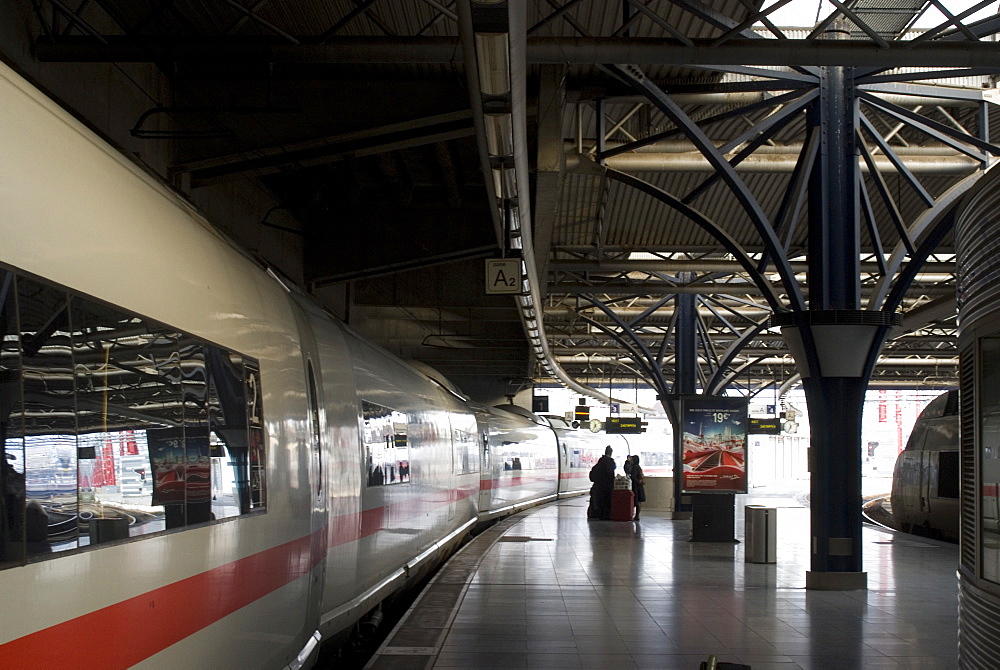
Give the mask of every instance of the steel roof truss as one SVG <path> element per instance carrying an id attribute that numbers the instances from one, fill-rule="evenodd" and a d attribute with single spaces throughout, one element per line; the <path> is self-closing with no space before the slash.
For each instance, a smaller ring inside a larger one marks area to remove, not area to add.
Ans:
<path id="1" fill-rule="evenodd" d="M 643 3 L 636 0 L 623 0 L 651 20 L 651 21 L 665 30 L 677 40 L 686 46 L 692 47 L 693 43 L 688 37 L 676 29 L 672 25 L 650 9 Z"/>
<path id="2" fill-rule="evenodd" d="M 860 115 L 861 124 L 881 151 L 890 161 L 899 173 L 913 189 L 928 207 L 933 206 L 935 200 L 927 191 L 915 176 L 907 167 L 900 157 L 884 139 L 866 116 Z M 868 163 L 869 169 L 873 169 L 874 161 Z M 859 132 L 859 139 L 863 141 L 863 135 Z"/>
<path id="3" fill-rule="evenodd" d="M 922 241 L 916 252 L 912 252 L 910 261 L 903 269 L 889 293 L 883 307 L 883 311 L 894 312 L 899 308 L 908 289 L 923 263 L 930 255 L 953 226 L 955 218 L 955 210 L 952 209 L 938 220 L 930 232 Z"/>
<path id="4" fill-rule="evenodd" d="M 878 265 L 880 274 L 884 277 L 887 273 L 887 266 L 883 254 L 883 249 L 869 192 L 864 177 L 859 172 L 858 177 L 858 183 L 861 207 L 862 213 Z"/>
<path id="5" fill-rule="evenodd" d="M 570 9 L 582 0 L 569 0 L 560 6 L 550 0 L 549 3 L 551 6 L 556 7 L 556 10 L 541 19 L 533 25 L 528 28 L 527 33 L 529 36 L 541 28 L 549 24 L 556 19 L 561 17 Z"/>
<path id="6" fill-rule="evenodd" d="M 709 295 L 697 295 L 698 302 L 711 312 L 728 329 L 733 332 L 738 332 L 738 329 L 723 316 L 711 303 L 714 302 L 737 318 L 749 320 L 748 318 L 720 300 L 716 299 Z"/>
<path id="7" fill-rule="evenodd" d="M 671 341 L 671 333 L 673 333 L 675 328 L 678 316 L 676 309 L 672 314 L 668 327 L 662 334 L 662 339 L 659 346 L 656 358 L 656 365 L 662 369 L 668 347 Z"/>
<path id="8" fill-rule="evenodd" d="M 252 10 L 245 7 L 234 0 L 224 0 L 224 2 L 238 12 L 242 14 L 259 25 L 284 38 L 292 44 L 299 44 L 300 42 L 297 38 L 256 14 Z"/>
<path id="9" fill-rule="evenodd" d="M 672 100 L 636 66 L 614 65 L 616 69 L 637 88 L 645 93 L 656 106 L 680 127 L 695 146 L 722 175 L 726 183 L 746 212 L 761 238 L 764 245 L 774 256 L 775 267 L 781 277 L 791 301 L 793 310 L 804 308 L 804 300 L 779 243 L 772 225 L 748 187 L 697 124 Z M 752 265 L 746 269 L 757 279 L 766 280 Z M 771 306 L 777 311 L 784 309 L 776 300 Z"/>
<path id="10" fill-rule="evenodd" d="M 982 0 L 956 15 L 952 15 L 942 12 L 946 17 L 945 21 L 928 30 L 924 34 L 906 42 L 911 47 L 926 41 L 937 39 L 952 27 L 960 26 L 960 33 L 953 33 L 952 40 L 961 35 L 965 35 L 969 39 L 974 41 L 976 37 L 981 37 L 989 33 L 981 33 L 973 31 L 967 26 L 962 23 L 964 19 L 993 3 L 995 0 Z"/>
<path id="11" fill-rule="evenodd" d="M 794 167 L 789 186 L 784 195 L 776 217 L 775 229 L 778 234 L 784 227 L 785 231 L 782 246 L 783 251 L 787 256 L 803 208 L 807 200 L 809 180 L 815 163 L 820 143 L 817 134 L 810 127 L 807 139 Z M 764 253 L 758 268 L 762 273 L 766 270 L 768 254 Z"/>
<path id="12" fill-rule="evenodd" d="M 675 298 L 675 295 L 671 294 L 661 298 L 637 316 L 631 321 L 627 323 L 627 326 L 632 329 L 639 328 L 644 320 L 664 306 Z"/>
<path id="13" fill-rule="evenodd" d="M 859 97 L 870 105 L 892 116 L 925 133 L 935 139 L 954 148 L 962 153 L 978 160 L 984 159 L 982 153 L 975 152 L 963 145 L 963 143 L 975 146 L 985 152 L 1000 156 L 1000 147 L 981 140 L 975 136 L 958 131 L 948 126 L 906 109 L 885 101 L 869 93 L 860 92 Z"/>
<path id="14" fill-rule="evenodd" d="M 590 34 L 584 27 L 584 26 L 573 17 L 560 12 L 560 16 L 562 16 L 563 20 L 581 35 L 589 38 Z M 560 9 L 575 4 L 575 0 L 571 0 L 561 7 L 555 0 L 547 0 L 548 4 L 555 9 Z"/>
<path id="15" fill-rule="evenodd" d="M 931 80 L 941 80 L 962 77 L 991 76 L 1000 72 L 999 68 L 955 68 L 939 70 L 926 70 L 918 72 L 905 72 L 886 75 L 863 75 L 855 77 L 860 90 L 956 100 L 980 101 L 984 99 L 982 90 L 941 85 L 910 83 Z"/>
<path id="16" fill-rule="evenodd" d="M 637 366 L 646 371 L 653 385 L 662 393 L 666 393 L 670 388 L 666 381 L 661 368 L 655 364 L 655 360 L 645 343 L 634 332 L 612 309 L 592 296 L 583 296 L 590 302 L 608 316 L 621 331 L 621 335 L 588 317 L 581 315 L 583 319 L 587 321 L 602 331 L 607 333 L 624 348 L 628 351 L 630 356 Z M 624 334 L 630 338 L 631 342 L 625 341 Z"/>
<path id="17" fill-rule="evenodd" d="M 776 110 L 764 120 L 759 122 L 750 129 L 718 149 L 724 155 L 729 153 L 741 145 L 746 144 L 729 162 L 734 168 L 766 142 L 776 133 L 783 128 L 786 123 L 812 101 L 818 95 L 818 91 L 814 90 L 803 96 L 792 105 Z M 690 203 L 721 179 L 721 175 L 715 173 L 703 181 L 683 198 L 683 202 Z"/>
<path id="18" fill-rule="evenodd" d="M 883 176 L 878 170 L 871 152 L 858 131 L 858 146 L 862 156 L 869 168 L 869 176 L 874 182 L 877 190 L 898 233 L 906 248 L 911 255 L 914 249 L 913 243 L 909 236 L 901 213 Z"/>
<path id="19" fill-rule="evenodd" d="M 107 44 L 107 41 L 103 35 L 75 12 L 69 8 L 59 0 L 46 0 L 53 8 L 53 16 L 51 22 L 46 22 L 42 14 L 40 3 L 32 3 L 35 7 L 37 16 L 48 34 L 54 35 L 57 31 L 56 25 L 57 15 L 62 15 L 71 25 L 75 25 L 80 32 L 93 37 L 103 44 Z M 113 21 L 115 17 L 111 17 Z"/>
<path id="20" fill-rule="evenodd" d="M 720 153 L 727 154 L 734 150 L 758 134 L 763 135 L 765 140 L 769 138 L 782 127 L 794 116 L 818 97 L 818 90 L 813 89 L 806 92 L 797 100 L 787 105 L 777 107 L 763 119 L 755 122 L 754 126 L 719 148 Z M 756 146 L 763 142 L 762 139 Z"/>
<path id="21" fill-rule="evenodd" d="M 729 110 L 706 118 L 701 121 L 702 125 L 707 127 L 713 124 L 741 116 L 758 109 L 772 107 L 776 105 L 781 105 L 802 96 L 805 86 L 774 97 Z M 603 159 L 629 152 L 674 136 L 683 134 L 683 130 L 678 127 L 606 150 L 598 156 Z M 780 86 L 775 90 L 785 90 L 788 86 Z"/>
<path id="22" fill-rule="evenodd" d="M 697 64 L 691 63 L 689 67 L 746 76 L 761 77 L 778 81 L 796 82 L 810 84 L 816 84 L 818 80 L 816 76 L 794 72 L 767 69 L 760 67 L 714 64 Z"/>
<path id="23" fill-rule="evenodd" d="M 782 306 L 778 294 L 767 278 L 756 270 L 755 263 L 736 241 L 716 224 L 691 206 L 685 204 L 674 196 L 653 185 L 626 174 L 608 168 L 607 173 L 609 178 L 622 182 L 650 195 L 685 215 L 700 227 L 710 233 L 740 264 L 767 298 L 772 309 L 781 310 Z M 789 269 L 789 276 L 793 276 Z"/>
<path id="24" fill-rule="evenodd" d="M 365 0 L 361 1 L 355 0 L 355 7 L 342 17 L 318 37 L 318 44 L 324 44 L 334 37 L 339 30 L 358 17 L 366 12 L 377 0 Z"/>
<path id="25" fill-rule="evenodd" d="M 712 370 L 718 367 L 718 355 L 712 344 L 712 339 L 709 335 L 709 331 L 701 314 L 696 312 L 697 320 L 697 333 L 701 343 L 705 358 Z"/>
<path id="26" fill-rule="evenodd" d="M 777 0 L 765 9 L 754 12 L 745 20 L 724 33 L 717 38 L 711 43 L 711 47 L 717 47 L 729 40 L 741 34 L 744 30 L 749 28 L 759 20 L 761 20 L 771 13 L 787 4 L 792 0 Z"/>

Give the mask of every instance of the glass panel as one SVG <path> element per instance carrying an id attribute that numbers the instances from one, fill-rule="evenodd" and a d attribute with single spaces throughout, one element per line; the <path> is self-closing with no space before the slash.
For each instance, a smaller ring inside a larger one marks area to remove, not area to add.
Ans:
<path id="1" fill-rule="evenodd" d="M 183 396 L 183 415 L 185 450 L 185 518 L 188 525 L 206 522 L 212 519 L 210 438 L 208 414 L 208 382 L 203 343 L 185 334 L 180 339 L 177 348 L 180 355 L 180 385 Z"/>
<path id="2" fill-rule="evenodd" d="M 362 432 L 365 455 L 367 486 L 384 486 L 409 482 L 409 449 L 407 435 L 407 418 L 405 414 L 363 399 L 362 404 L 363 427 Z"/>
<path id="3" fill-rule="evenodd" d="M 249 427 L 249 435 L 250 500 L 252 509 L 262 508 L 266 507 L 266 463 L 260 375 L 257 365 L 248 361 L 244 361 L 244 381 L 246 392 L 245 397 L 249 399 L 246 409 L 247 422 Z"/>
<path id="4" fill-rule="evenodd" d="M 16 291 L 14 274 L 7 271 L 0 271 L 0 379 L 0 495 L 0 566 L 6 567 L 23 563 L 25 556 L 26 529 L 25 524 L 25 462 L 22 414 L 20 347 L 16 311 Z M 29 534 L 32 542 L 44 542 L 47 534 L 46 520 L 34 503 L 33 508 L 33 527 Z"/>
<path id="5" fill-rule="evenodd" d="M 12 567 L 36 556 L 236 516 L 266 504 L 266 459 L 259 370 L 256 362 L 143 318 L 0 269 L 0 567 Z"/>
<path id="6" fill-rule="evenodd" d="M 76 410 L 68 296 L 64 292 L 21 277 L 17 283 L 22 353 L 22 365 L 25 472 L 27 508 L 35 510 L 38 519 L 32 526 L 46 525 L 46 533 L 28 548 L 29 555 L 75 549 L 79 544 L 77 488 L 78 476 L 78 448 L 76 436 Z M 80 457 L 90 461 L 96 457 L 93 448 L 81 448 Z"/>
<path id="7" fill-rule="evenodd" d="M 80 298 L 73 298 L 74 351 L 77 391 L 77 419 L 81 449 L 79 490 L 82 544 L 105 542 L 158 531 L 183 524 L 183 512 L 179 517 L 165 506 L 174 494 L 166 492 L 176 484 L 166 482 L 162 449 L 165 435 L 181 435 L 184 413 L 181 390 L 182 369 L 178 347 L 180 335 L 153 322 Z"/>
<path id="8" fill-rule="evenodd" d="M 259 372 L 255 365 L 245 364 L 243 358 L 215 346 L 205 345 L 206 362 L 210 375 L 210 399 L 209 404 L 213 482 L 213 512 L 218 519 L 264 507 L 266 503 L 265 465 Z"/>
<path id="9" fill-rule="evenodd" d="M 982 535 L 980 544 L 982 548 L 982 577 L 1000 584 L 1000 493 L 1000 406 L 1000 337 L 988 337 L 980 339 L 979 374 L 977 389 L 980 400 L 978 422 L 980 433 L 979 447 L 981 454 L 980 506 Z"/>
<path id="10" fill-rule="evenodd" d="M 321 446 L 321 424 L 318 394 L 312 363 L 308 361 L 307 368 L 307 373 L 309 404 L 309 415 L 310 437 L 316 480 L 316 492 L 317 498 L 321 497 L 323 485 L 323 458 Z"/>
<path id="11" fill-rule="evenodd" d="M 452 413 L 451 417 L 453 445 L 454 451 L 454 469 L 456 474 L 474 473 L 479 471 L 479 451 L 478 428 L 475 418 L 471 415 Z"/>
<path id="12" fill-rule="evenodd" d="M 939 454 L 937 496 L 944 498 L 952 498 L 957 500 L 960 496 L 960 460 L 958 451 L 941 451 Z"/>
<path id="13" fill-rule="evenodd" d="M 218 385 L 214 376 L 209 373 L 206 406 L 210 431 L 211 487 L 212 513 L 216 520 L 240 515 L 239 496 L 236 483 L 234 461 L 227 452 L 227 443 L 223 436 L 227 435 L 226 417 L 221 402 Z M 206 365 L 210 371 L 219 365 L 213 361 L 217 359 L 225 359 L 224 351 L 210 345 L 205 346 Z M 229 436 L 230 440 L 238 439 L 240 445 L 246 445 L 246 437 L 239 437 L 239 422 L 236 422 L 237 437 Z M 243 435 L 247 432 L 242 428 Z"/>

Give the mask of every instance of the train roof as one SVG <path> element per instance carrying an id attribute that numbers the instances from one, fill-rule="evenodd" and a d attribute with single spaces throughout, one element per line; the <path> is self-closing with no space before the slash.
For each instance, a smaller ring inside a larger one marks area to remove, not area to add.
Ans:
<path id="1" fill-rule="evenodd" d="M 959 408 L 959 394 L 958 389 L 953 389 L 943 393 L 932 400 L 923 410 L 920 415 L 920 419 L 929 419 L 947 416 L 953 416 L 958 414 Z"/>

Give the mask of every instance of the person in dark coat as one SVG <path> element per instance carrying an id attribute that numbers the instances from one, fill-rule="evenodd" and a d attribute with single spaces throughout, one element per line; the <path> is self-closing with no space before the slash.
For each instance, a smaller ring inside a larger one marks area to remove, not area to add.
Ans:
<path id="1" fill-rule="evenodd" d="M 591 470 L 589 476 L 592 483 L 590 509 L 589 517 L 605 520 L 609 520 L 611 512 L 611 500 L 613 491 L 616 465 L 611 456 L 613 448 L 609 445 L 605 448 L 605 453 Z"/>
<path id="2" fill-rule="evenodd" d="M 643 471 L 639 463 L 639 455 L 631 455 L 631 462 L 630 475 L 634 495 L 635 513 L 634 520 L 638 522 L 640 513 L 641 505 L 646 499 L 644 485 L 644 476 Z"/>

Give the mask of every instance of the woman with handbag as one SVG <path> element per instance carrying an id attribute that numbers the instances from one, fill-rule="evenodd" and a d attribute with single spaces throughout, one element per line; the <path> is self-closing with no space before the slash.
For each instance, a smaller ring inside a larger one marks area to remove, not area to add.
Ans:
<path id="1" fill-rule="evenodd" d="M 641 505 L 646 499 L 644 485 L 644 476 L 643 471 L 639 463 L 639 455 L 631 455 L 631 467 L 629 475 L 632 481 L 632 490 L 634 495 L 635 511 L 634 521 L 639 521 Z"/>

